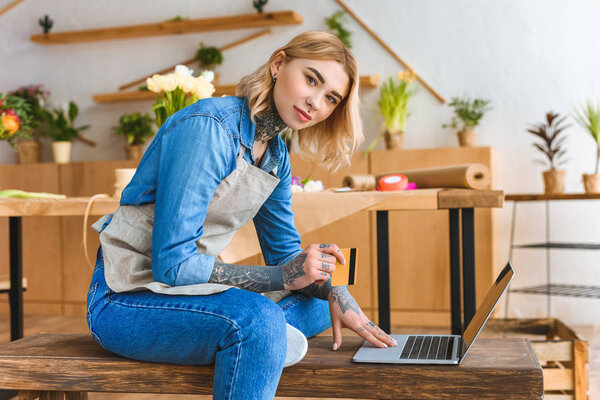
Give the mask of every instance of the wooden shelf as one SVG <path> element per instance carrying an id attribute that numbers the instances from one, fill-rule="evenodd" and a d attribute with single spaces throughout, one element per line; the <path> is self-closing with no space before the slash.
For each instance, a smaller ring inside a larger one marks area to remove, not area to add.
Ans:
<path id="1" fill-rule="evenodd" d="M 558 200 L 583 200 L 600 199 L 600 194 L 573 193 L 566 193 L 564 194 L 508 194 L 505 196 L 505 200 L 510 201 L 535 201 Z"/>
<path id="2" fill-rule="evenodd" d="M 139 101 L 152 101 L 156 100 L 156 94 L 149 91 L 124 91 L 120 92 L 108 93 L 93 95 L 93 101 L 100 103 L 134 102 Z M 219 97 L 223 95 L 235 95 L 235 89 L 237 85 L 219 85 L 215 86 L 215 92 L 212 97 Z M 360 84 L 361 88 L 374 88 L 377 86 L 379 78 L 376 74 L 375 76 L 360 76 Z"/>
<path id="3" fill-rule="evenodd" d="M 173 22 L 164 22 L 129 26 L 102 28 L 78 31 L 69 31 L 46 34 L 31 35 L 31 41 L 44 45 L 122 39 L 164 35 L 171 35 L 211 31 L 228 30 L 301 24 L 303 20 L 301 16 L 293 11 L 280 11 L 269 13 L 257 13 L 224 17 L 188 20 Z"/>

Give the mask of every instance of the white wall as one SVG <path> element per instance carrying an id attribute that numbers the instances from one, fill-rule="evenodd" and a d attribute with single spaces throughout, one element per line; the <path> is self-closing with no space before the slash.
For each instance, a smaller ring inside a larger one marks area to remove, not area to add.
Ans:
<path id="1" fill-rule="evenodd" d="M 347 4 L 429 83 L 446 98 L 463 94 L 491 99 L 494 109 L 480 125 L 479 145 L 496 147 L 498 156 L 498 187 L 508 192 L 542 192 L 541 169 L 531 161 L 536 156 L 531 135 L 524 133 L 528 124 L 540 121 L 549 110 L 567 113 L 587 99 L 600 100 L 600 54 L 597 47 L 600 37 L 600 3 L 593 1 L 522 0 L 516 1 L 436 0 L 372 1 L 346 0 Z M 57 106 L 74 99 L 82 109 L 78 123 L 93 125 L 86 135 L 99 143 L 95 149 L 78 142 L 73 149 L 73 161 L 124 159 L 123 138 L 112 135 L 111 130 L 122 113 L 150 110 L 150 103 L 97 104 L 92 101 L 92 94 L 116 91 L 117 86 L 192 56 L 200 40 L 209 45 L 222 46 L 258 30 L 243 30 L 42 47 L 28 40 L 31 34 L 42 32 L 37 21 L 47 12 L 55 22 L 53 32 L 154 22 L 180 15 L 194 18 L 213 17 L 254 12 L 250 1 L 165 0 L 104 0 L 100 2 L 75 0 L 26 0 L 0 18 L 0 91 L 5 92 L 26 84 L 43 83 L 52 93 L 50 102 Z M 273 28 L 274 34 L 225 52 L 226 64 L 219 68 L 223 83 L 233 83 L 263 63 L 274 49 L 302 31 L 326 28 L 323 20 L 339 8 L 333 0 L 299 1 L 269 0 L 267 11 L 294 9 L 305 19 L 303 25 Z M 412 103 L 405 144 L 407 148 L 456 146 L 454 133 L 440 128 L 452 114 L 422 87 Z M 552 203 L 552 236 L 554 240 L 600 242 L 600 204 L 592 202 Z M 600 285 L 600 252 L 553 251 L 553 279 L 558 282 Z M 383 79 L 396 73 L 401 67 L 356 23 L 349 18 L 348 26 L 353 33 L 354 51 L 363 75 L 380 73 Z M 567 164 L 566 191 L 582 192 L 581 173 L 593 171 L 595 150 L 592 140 L 577 126 L 572 126 L 568 143 L 570 160 Z M 554 298 L 553 314 L 571 324 L 595 323 L 600 318 L 600 301 L 572 298 Z M 513 258 L 517 271 L 514 287 L 545 281 L 544 252 L 539 250 L 517 250 Z M 519 242 L 543 240 L 543 203 L 520 207 L 517 234 Z M 512 295 L 510 316 L 527 317 L 545 316 L 545 299 L 541 296 Z M 363 115 L 367 136 L 366 145 L 379 131 L 376 106 L 377 90 L 362 92 Z M 498 266 L 507 258 L 511 202 L 498 212 Z M 6 143 L 0 143 L 0 163 L 15 163 L 15 155 Z M 43 161 L 51 161 L 49 145 L 44 147 Z M 1 8 L 10 0 L 0 0 Z"/>

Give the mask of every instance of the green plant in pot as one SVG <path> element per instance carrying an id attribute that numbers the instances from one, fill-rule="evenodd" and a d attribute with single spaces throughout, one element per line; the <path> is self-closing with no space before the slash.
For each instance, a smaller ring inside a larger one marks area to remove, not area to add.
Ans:
<path id="1" fill-rule="evenodd" d="M 491 110 L 490 101 L 482 99 L 472 99 L 465 96 L 461 97 L 453 97 L 449 105 L 454 108 L 455 115 L 452 118 L 450 123 L 442 125 L 445 128 L 449 127 L 453 129 L 458 129 L 457 134 L 460 147 L 472 147 L 476 146 L 477 136 L 475 129 L 479 124 L 480 121 L 487 111 Z"/>
<path id="2" fill-rule="evenodd" d="M 562 194 L 564 191 L 564 183 L 565 171 L 557 168 L 564 163 L 564 156 L 566 152 L 564 145 L 566 139 L 565 130 L 569 125 L 564 125 L 565 117 L 560 118 L 559 114 L 550 112 L 546 114 L 546 121 L 534 125 L 526 131 L 541 139 L 541 142 L 534 143 L 534 147 L 540 151 L 546 158 L 542 160 L 536 160 L 536 163 L 543 165 L 548 169 L 543 173 L 545 193 L 550 194 Z"/>
<path id="3" fill-rule="evenodd" d="M 415 91 L 412 87 L 412 83 L 415 74 L 411 71 L 403 72 L 398 72 L 397 81 L 390 77 L 387 81 L 383 83 L 380 92 L 380 98 L 377 103 L 384 121 L 383 124 L 384 131 L 378 137 L 374 139 L 366 150 L 367 155 L 382 137 L 385 138 L 386 150 L 401 149 L 403 146 L 404 133 L 407 119 L 409 115 L 408 110 L 408 104 Z"/>
<path id="4" fill-rule="evenodd" d="M 26 139 L 20 138 L 17 142 L 17 150 L 18 160 L 20 164 L 31 163 L 35 163 L 40 161 L 40 145 L 39 140 L 40 136 L 39 131 L 44 128 L 42 126 L 45 122 L 43 111 L 46 100 L 50 94 L 42 85 L 30 85 L 21 87 L 10 93 L 11 95 L 24 100 L 29 106 L 31 118 L 31 137 Z"/>
<path id="5" fill-rule="evenodd" d="M 584 174 L 582 175 L 585 191 L 589 194 L 595 194 L 600 193 L 600 173 L 599 169 L 600 163 L 600 105 L 595 105 L 588 101 L 586 106 L 579 110 L 575 110 L 575 117 L 577 121 L 591 136 L 595 143 L 596 159 L 594 174 Z"/>
<path id="6" fill-rule="evenodd" d="M 69 163 L 70 157 L 72 140 L 78 137 L 81 131 L 89 128 L 89 125 L 75 127 L 74 122 L 78 115 L 79 110 L 76 104 L 70 100 L 67 110 L 59 109 L 54 109 L 53 111 L 43 110 L 45 122 L 44 127 L 39 134 L 48 137 L 53 141 L 52 146 L 55 163 Z"/>
<path id="7" fill-rule="evenodd" d="M 120 117 L 119 121 L 119 125 L 113 128 L 116 135 L 125 136 L 127 140 L 127 144 L 125 148 L 127 155 L 127 159 L 139 161 L 141 159 L 143 146 L 148 138 L 152 137 L 155 133 L 152 127 L 154 120 L 149 114 L 141 114 L 137 112 L 132 114 L 125 114 Z"/>
<path id="8" fill-rule="evenodd" d="M 214 71 L 215 68 L 223 63 L 223 56 L 219 49 L 215 47 L 205 47 L 202 41 L 200 47 L 197 51 L 195 57 L 199 64 L 201 70 L 205 70 Z M 216 74 L 212 82 L 214 86 L 218 80 L 218 74 Z"/>

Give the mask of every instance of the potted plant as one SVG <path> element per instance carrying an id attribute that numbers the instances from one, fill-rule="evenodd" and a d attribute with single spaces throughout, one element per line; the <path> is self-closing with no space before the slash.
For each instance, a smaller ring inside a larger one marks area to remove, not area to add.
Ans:
<path id="1" fill-rule="evenodd" d="M 532 126 L 526 131 L 541 139 L 542 143 L 534 143 L 535 147 L 546 156 L 547 160 L 536 160 L 536 162 L 549 168 L 543 173 L 545 193 L 550 194 L 562 194 L 564 191 L 564 181 L 565 171 L 556 169 L 565 162 L 561 159 L 567 151 L 563 147 L 566 137 L 561 135 L 568 126 L 562 125 L 567 117 L 559 118 L 559 114 L 550 112 L 546 114 L 546 121 Z"/>
<path id="2" fill-rule="evenodd" d="M 215 47 L 205 47 L 202 41 L 200 47 L 197 51 L 195 57 L 199 64 L 201 70 L 206 70 L 214 72 L 215 68 L 223 63 L 223 56 L 219 49 Z M 219 74 L 215 73 L 214 75 L 213 84 L 216 84 L 218 80 Z"/>
<path id="3" fill-rule="evenodd" d="M 142 155 L 142 148 L 148 138 L 154 135 L 152 124 L 154 121 L 147 113 L 143 115 L 139 113 L 134 113 L 132 114 L 125 114 L 120 117 L 118 126 L 113 127 L 115 134 L 125 136 L 127 140 L 127 144 L 125 147 L 127 159 L 139 161 Z"/>
<path id="4" fill-rule="evenodd" d="M 192 76 L 193 71 L 183 65 L 177 65 L 174 72 L 166 75 L 160 75 L 156 74 L 146 80 L 147 86 L 149 90 L 157 94 L 157 101 L 152 105 L 156 117 L 154 121 L 159 129 L 169 116 L 202 98 L 211 97 L 214 92 L 214 87 L 211 83 L 212 78 L 207 78 L 203 75 L 196 77 Z"/>
<path id="5" fill-rule="evenodd" d="M 27 140 L 21 139 L 17 141 L 17 150 L 18 160 L 20 164 L 31 163 L 35 163 L 40 161 L 40 153 L 39 132 L 42 126 L 45 122 L 44 115 L 42 111 L 46 100 L 50 93 L 41 85 L 31 85 L 22 87 L 10 93 L 12 95 L 21 98 L 29 105 L 31 117 L 31 138 Z"/>
<path id="6" fill-rule="evenodd" d="M 18 97 L 8 94 L 5 95 L 0 92 L 0 140 L 6 140 L 13 149 L 18 150 L 18 141 L 24 141 L 31 140 L 31 117 L 29 104 L 24 100 Z"/>
<path id="7" fill-rule="evenodd" d="M 366 153 L 368 154 L 379 140 L 384 137 L 387 150 L 397 149 L 401 149 L 403 145 L 404 134 L 407 117 L 409 116 L 408 109 L 408 102 L 415 92 L 411 85 L 414 78 L 412 71 L 404 72 L 398 72 L 397 81 L 390 77 L 387 82 L 383 82 L 380 92 L 380 98 L 377 103 L 384 121 L 383 124 L 384 131 L 368 146 Z"/>
<path id="8" fill-rule="evenodd" d="M 586 129 L 593 139 L 595 143 L 596 157 L 596 162 L 594 174 L 583 174 L 583 180 L 585 192 L 589 194 L 595 194 L 600 193 L 600 175 L 599 171 L 600 157 L 600 106 L 588 102 L 586 107 L 581 109 L 580 111 L 575 110 L 575 116 L 578 123 Z"/>
<path id="9" fill-rule="evenodd" d="M 44 128 L 40 133 L 44 136 L 51 138 L 53 142 L 52 146 L 55 163 L 68 163 L 70 159 L 72 140 L 79 136 L 80 132 L 89 128 L 89 125 L 74 127 L 74 121 L 78 115 L 78 107 L 73 101 L 69 101 L 67 113 L 65 116 L 65 110 L 61 109 L 55 109 L 51 112 L 46 110 L 43 112 L 46 123 Z"/>
<path id="10" fill-rule="evenodd" d="M 458 97 L 453 98 L 449 105 L 454 108 L 455 115 L 452 118 L 450 124 L 443 124 L 444 128 L 449 127 L 453 129 L 461 128 L 457 132 L 458 139 L 460 147 L 471 147 L 476 146 L 477 133 L 474 128 L 478 126 L 479 122 L 486 112 L 492 108 L 489 105 L 490 101 L 482 99 L 473 99 L 463 96 L 462 98 Z"/>

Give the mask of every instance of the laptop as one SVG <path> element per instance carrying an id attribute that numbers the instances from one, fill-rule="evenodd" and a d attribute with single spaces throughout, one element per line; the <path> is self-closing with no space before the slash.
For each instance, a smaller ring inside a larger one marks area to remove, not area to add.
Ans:
<path id="1" fill-rule="evenodd" d="M 514 271 L 509 261 L 499 275 L 474 316 L 464 331 L 462 335 L 391 335 L 398 343 L 397 347 L 377 348 L 366 340 L 353 358 L 353 362 L 374 363 L 417 364 L 458 364 L 462 361 L 488 319 L 514 275 Z"/>

